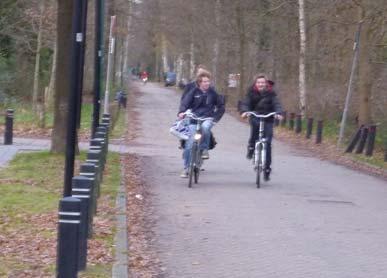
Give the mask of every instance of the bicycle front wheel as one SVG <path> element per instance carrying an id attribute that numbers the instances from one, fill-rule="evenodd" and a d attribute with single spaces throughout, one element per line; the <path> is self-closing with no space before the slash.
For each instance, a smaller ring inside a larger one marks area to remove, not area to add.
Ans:
<path id="1" fill-rule="evenodd" d="M 262 145 L 259 145 L 258 148 L 257 166 L 256 173 L 256 182 L 257 188 L 260 188 L 261 176 L 263 172 L 262 155 Z"/>
<path id="2" fill-rule="evenodd" d="M 191 155 L 189 167 L 189 172 L 188 187 L 191 188 L 192 186 L 192 181 L 195 174 L 197 150 L 198 149 L 198 145 L 195 141 L 192 146 L 191 153 Z"/>

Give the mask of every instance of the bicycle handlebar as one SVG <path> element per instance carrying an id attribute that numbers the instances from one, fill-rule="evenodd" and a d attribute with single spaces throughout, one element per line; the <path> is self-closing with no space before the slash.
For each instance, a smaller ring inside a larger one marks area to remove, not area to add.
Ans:
<path id="1" fill-rule="evenodd" d="M 184 115 L 194 120 L 202 121 L 211 120 L 211 121 L 215 118 L 211 117 L 204 117 L 206 118 L 197 117 L 196 115 L 191 112 L 185 112 Z"/>
<path id="2" fill-rule="evenodd" d="M 277 114 L 277 112 L 272 112 L 268 114 L 264 115 L 265 114 L 256 114 L 256 113 L 252 111 L 248 111 L 247 113 L 246 111 L 247 115 L 252 115 L 258 118 L 267 118 L 273 116 Z"/>

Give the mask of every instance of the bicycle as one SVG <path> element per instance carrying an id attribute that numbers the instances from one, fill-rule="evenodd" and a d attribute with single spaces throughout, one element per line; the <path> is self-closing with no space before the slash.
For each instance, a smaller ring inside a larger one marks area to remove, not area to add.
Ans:
<path id="1" fill-rule="evenodd" d="M 189 177 L 188 182 L 188 187 L 191 188 L 192 186 L 192 181 L 193 179 L 196 185 L 198 182 L 202 164 L 203 164 L 203 160 L 201 156 L 200 144 L 202 137 L 201 130 L 201 126 L 203 122 L 207 120 L 211 120 L 212 122 L 213 118 L 211 117 L 201 118 L 196 116 L 196 115 L 191 112 L 187 112 L 186 111 L 185 116 L 191 119 L 196 121 L 196 125 L 195 132 L 193 136 L 194 141 L 193 142 L 190 152 L 190 157 L 188 173 Z"/>
<path id="2" fill-rule="evenodd" d="M 265 124 L 264 119 L 273 116 L 278 113 L 274 112 L 264 115 L 256 114 L 255 112 L 249 111 L 245 113 L 248 115 L 251 115 L 259 119 L 259 133 L 258 140 L 256 140 L 254 150 L 252 161 L 254 166 L 254 170 L 256 171 L 256 182 L 257 188 L 260 188 L 261 178 L 261 176 L 264 170 L 266 162 L 267 143 L 267 139 L 264 136 L 264 126 Z"/>

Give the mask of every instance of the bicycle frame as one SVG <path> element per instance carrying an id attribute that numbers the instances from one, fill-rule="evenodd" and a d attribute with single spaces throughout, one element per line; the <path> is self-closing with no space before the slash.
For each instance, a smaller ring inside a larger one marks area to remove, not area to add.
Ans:
<path id="1" fill-rule="evenodd" d="M 191 154 L 189 166 L 189 180 L 188 187 L 192 187 L 192 179 L 194 176 L 194 183 L 198 183 L 199 176 L 201 165 L 202 167 L 203 161 L 201 157 L 200 144 L 200 143 L 202 139 L 201 126 L 204 121 L 208 120 L 212 120 L 214 118 L 204 118 L 196 117 L 194 114 L 186 112 L 188 113 L 185 113 L 186 116 L 197 121 L 196 124 L 195 132 L 193 136 L 193 142 L 191 150 Z"/>
<path id="2" fill-rule="evenodd" d="M 260 166 L 262 167 L 266 164 L 266 159 L 267 139 L 264 136 L 264 128 L 265 124 L 263 118 L 259 118 L 259 134 L 258 139 L 255 144 L 254 157 L 254 165 L 256 169 Z M 261 150 L 260 155 L 259 154 L 259 150 Z"/>
<path id="3" fill-rule="evenodd" d="M 260 186 L 261 175 L 265 167 L 266 163 L 267 142 L 267 138 L 264 137 L 264 131 L 265 123 L 264 119 L 272 116 L 276 114 L 275 112 L 270 113 L 266 115 L 259 115 L 251 111 L 246 114 L 251 115 L 259 119 L 259 128 L 258 141 L 257 139 L 255 143 L 254 156 L 253 161 L 254 169 L 256 172 L 256 180 L 257 188 L 261 187 Z"/>

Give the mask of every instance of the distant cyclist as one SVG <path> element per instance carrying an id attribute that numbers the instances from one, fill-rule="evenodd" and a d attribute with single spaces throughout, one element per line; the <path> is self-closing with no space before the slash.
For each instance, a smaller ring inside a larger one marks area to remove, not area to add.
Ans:
<path id="1" fill-rule="evenodd" d="M 247 111 L 254 111 L 259 114 L 268 114 L 272 112 L 278 113 L 275 117 L 278 119 L 282 119 L 281 112 L 282 114 L 282 108 L 279 100 L 276 94 L 272 88 L 273 82 L 268 80 L 264 74 L 259 74 L 254 79 L 253 83 L 249 88 L 246 96 L 239 108 L 242 118 L 247 118 Z M 265 118 L 265 125 L 264 136 L 268 139 L 266 158 L 266 162 L 264 174 L 264 179 L 269 181 L 271 170 L 271 164 L 272 160 L 271 151 L 271 144 L 273 136 L 274 117 Z M 250 117 L 249 121 L 251 129 L 250 130 L 250 137 L 248 141 L 247 153 L 246 158 L 251 159 L 253 155 L 256 141 L 258 136 L 259 128 L 259 119 L 254 117 Z"/>
<path id="2" fill-rule="evenodd" d="M 140 74 L 140 79 L 144 82 L 142 83 L 146 83 L 148 80 L 149 75 L 148 75 L 147 71 L 142 71 Z"/>
<path id="3" fill-rule="evenodd" d="M 208 71 L 202 70 L 197 76 L 196 80 L 197 86 L 190 90 L 184 97 L 181 102 L 178 114 L 179 118 L 184 118 L 184 112 L 189 109 L 198 117 L 211 117 L 215 119 L 212 121 L 204 121 L 201 126 L 203 135 L 200 147 L 202 151 L 202 159 L 208 159 L 209 155 L 208 151 L 210 143 L 211 129 L 215 123 L 219 121 L 225 112 L 225 108 L 224 99 L 210 86 L 211 80 L 211 75 Z M 193 141 L 192 137 L 196 127 L 194 122 L 191 122 L 190 126 L 191 136 L 186 143 L 183 154 L 184 162 L 184 170 L 181 175 L 181 177 L 187 177 L 188 173 L 187 172 L 189 160 L 188 161 L 189 154 Z"/>

